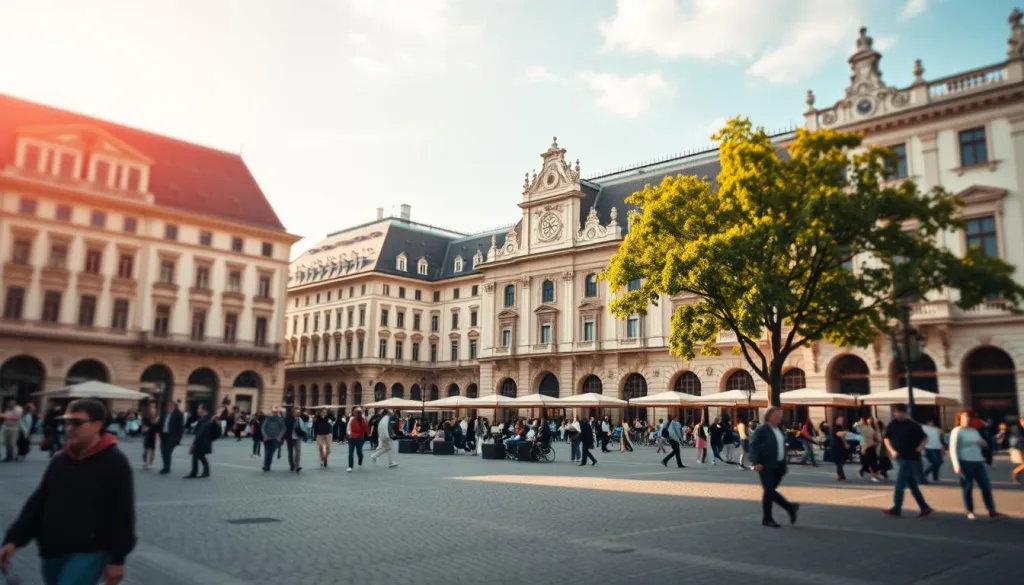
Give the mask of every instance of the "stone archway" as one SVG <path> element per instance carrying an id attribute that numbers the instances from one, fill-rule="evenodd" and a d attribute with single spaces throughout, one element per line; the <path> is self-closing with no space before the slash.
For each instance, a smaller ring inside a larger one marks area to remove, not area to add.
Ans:
<path id="1" fill-rule="evenodd" d="M 963 372 L 965 380 L 965 403 L 970 405 L 982 419 L 992 418 L 996 424 L 1006 421 L 1009 425 L 1020 416 L 1015 364 L 1012 358 L 1001 349 L 991 346 L 984 346 L 974 350 L 965 358 Z"/>
<path id="2" fill-rule="evenodd" d="M 360 382 L 356 382 L 353 386 L 353 405 L 361 407 L 363 402 L 363 390 Z"/>
<path id="3" fill-rule="evenodd" d="M 145 392 L 149 392 L 155 395 L 159 403 L 160 412 L 164 411 L 166 402 L 172 399 L 174 391 L 173 373 L 168 367 L 162 364 L 155 364 L 146 368 L 140 377 L 140 389 Z"/>
<path id="4" fill-rule="evenodd" d="M 643 397 L 648 395 L 648 386 L 645 377 L 641 374 L 635 372 L 628 375 L 623 383 L 621 394 L 622 399 L 629 401 L 638 398 Z M 629 406 L 623 409 L 622 420 L 630 426 L 632 426 L 635 419 L 640 418 L 646 421 L 647 416 L 647 407 L 639 407 Z"/>
<path id="5" fill-rule="evenodd" d="M 915 394 L 926 391 L 937 395 L 939 391 L 937 372 L 937 366 L 931 357 L 923 353 L 918 359 L 911 363 L 911 380 Z M 893 389 L 908 387 L 904 362 L 897 358 L 892 361 L 890 383 Z M 912 414 L 915 420 L 922 422 L 939 419 L 939 410 L 937 406 L 915 403 L 914 410 Z"/>
<path id="6" fill-rule="evenodd" d="M 417 401 L 423 401 L 423 394 L 422 389 L 419 384 L 413 384 L 410 389 L 410 399 Z"/>
<path id="7" fill-rule="evenodd" d="M 432 384 L 430 387 L 429 396 L 429 400 L 433 401 L 440 399 L 440 394 L 439 389 L 436 385 Z"/>
<path id="8" fill-rule="evenodd" d="M 311 385 L 310 392 L 310 407 L 315 408 L 319 405 L 320 397 L 320 389 L 318 384 L 315 383 Z"/>
<path id="9" fill-rule="evenodd" d="M 448 386 L 447 395 L 448 397 L 461 396 L 461 390 L 457 383 L 453 383 Z"/>
<path id="10" fill-rule="evenodd" d="M 835 359 L 829 370 L 829 376 L 832 382 L 831 386 L 839 393 L 856 396 L 862 396 L 870 393 L 870 370 L 866 362 L 858 356 L 853 354 L 845 354 Z M 856 407 L 834 409 L 834 416 L 844 415 L 847 427 L 862 416 L 870 416 L 870 407 Z"/>
<path id="11" fill-rule="evenodd" d="M 68 371 L 65 380 L 65 385 L 71 385 L 89 381 L 95 381 L 109 383 L 110 379 L 109 371 L 105 365 L 98 361 L 93 359 L 84 359 L 75 363 Z"/>
<path id="12" fill-rule="evenodd" d="M 293 385 L 289 384 L 286 389 L 284 397 L 284 404 L 289 406 L 295 404 L 295 388 Z"/>
<path id="13" fill-rule="evenodd" d="M 694 396 L 701 396 L 702 388 L 701 381 L 697 374 L 691 371 L 687 370 L 677 374 L 672 386 L 673 391 L 683 394 Z M 690 426 L 700 421 L 704 409 L 700 407 L 677 408 L 677 416 L 680 423 L 685 426 Z"/>
<path id="14" fill-rule="evenodd" d="M 508 398 L 517 398 L 517 385 L 514 379 L 510 378 L 506 378 L 500 383 L 499 390 L 500 394 Z"/>
<path id="15" fill-rule="evenodd" d="M 298 390 L 298 404 L 294 406 L 297 406 L 300 408 L 305 408 L 307 403 L 307 389 L 304 384 L 300 384 Z"/>
<path id="16" fill-rule="evenodd" d="M 373 394 L 375 402 L 385 400 L 387 397 L 387 389 L 386 385 L 382 382 L 375 383 Z"/>
<path id="17" fill-rule="evenodd" d="M 39 360 L 33 357 L 25 355 L 17 355 L 6 360 L 0 368 L 0 394 L 4 399 L 13 398 L 21 405 L 31 401 L 31 395 L 45 390 L 45 368 Z"/>
<path id="18" fill-rule="evenodd" d="M 392 385 L 391 392 L 391 397 L 394 398 L 404 399 L 405 397 L 404 387 L 401 383 L 396 383 Z"/>
<path id="19" fill-rule="evenodd" d="M 558 399 L 560 390 L 559 381 L 556 375 L 551 372 L 546 372 L 540 379 L 538 386 L 538 394 Z"/>
<path id="20" fill-rule="evenodd" d="M 782 393 L 806 388 L 806 374 L 801 368 L 793 367 L 784 372 L 781 380 L 780 389 Z M 784 421 L 787 426 L 797 423 L 801 423 L 809 418 L 809 409 L 805 406 L 798 406 L 794 407 L 784 407 L 785 416 Z"/>
<path id="21" fill-rule="evenodd" d="M 479 397 L 479 393 L 478 384 L 472 383 L 467 386 L 466 393 L 466 398 L 474 399 Z"/>
<path id="22" fill-rule="evenodd" d="M 599 376 L 592 374 L 586 376 L 581 380 L 579 393 L 584 394 L 590 393 L 599 394 L 603 394 L 603 383 Z"/>
<path id="23" fill-rule="evenodd" d="M 210 368 L 204 367 L 195 370 L 190 374 L 187 380 L 185 403 L 185 411 L 195 414 L 200 404 L 205 404 L 209 412 L 216 413 L 215 404 L 219 386 L 219 379 L 216 373 Z"/>
<path id="24" fill-rule="evenodd" d="M 232 385 L 232 391 L 234 404 L 239 410 L 251 413 L 255 404 L 259 400 L 263 387 L 262 378 L 255 372 L 251 370 L 245 370 L 236 376 Z"/>
<path id="25" fill-rule="evenodd" d="M 329 383 L 325 383 L 324 388 L 324 404 L 328 406 L 333 405 L 333 400 L 334 398 L 332 385 Z"/>

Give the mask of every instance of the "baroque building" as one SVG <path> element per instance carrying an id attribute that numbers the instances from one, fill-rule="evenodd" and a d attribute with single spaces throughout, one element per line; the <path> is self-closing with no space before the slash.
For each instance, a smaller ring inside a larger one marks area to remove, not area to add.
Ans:
<path id="1" fill-rule="evenodd" d="M 520 395 L 538 392 L 556 397 L 591 391 L 626 399 L 668 390 L 705 395 L 727 390 L 767 388 L 733 352 L 734 334 L 723 331 L 717 340 L 723 355 L 683 362 L 668 353 L 670 317 L 683 298 L 664 299 L 643 317 L 615 318 L 607 308 L 614 294 L 598 277 L 630 228 L 628 195 L 667 176 L 685 173 L 715 179 L 721 167 L 714 149 L 585 180 L 556 139 L 541 156 L 541 170 L 525 178 L 520 202 L 521 218 L 508 229 L 465 235 L 412 223 L 407 212 L 332 235 L 293 263 L 289 289 L 289 338 L 292 353 L 287 392 L 299 404 L 361 404 L 387 395 L 429 399 L 458 393 Z M 961 254 L 976 246 L 1017 266 L 1024 265 L 1024 35 L 1020 11 L 1013 11 L 1006 59 L 989 66 L 926 81 L 921 60 L 911 65 L 908 85 L 893 86 L 882 80 L 881 57 L 863 28 L 850 60 L 850 84 L 832 105 L 817 108 L 814 92 L 808 92 L 805 127 L 859 131 L 867 143 L 889 146 L 900 157 L 895 180 L 911 177 L 924 191 L 940 185 L 962 199 L 965 231 L 940 235 L 941 244 Z M 912 307 L 912 322 L 923 338 L 923 356 L 912 365 L 915 388 L 952 397 L 996 419 L 1017 413 L 1024 397 L 1018 371 L 1024 362 L 1024 318 L 1008 312 L 998 298 L 966 311 L 956 308 L 956 290 L 940 290 Z M 903 367 L 893 355 L 887 335 L 881 333 L 869 348 L 843 348 L 820 342 L 791 358 L 784 375 L 784 390 L 806 387 L 858 395 L 905 386 Z M 625 412 L 625 416 L 653 418 L 657 411 Z M 419 321 L 398 320 L 399 313 L 425 316 Z M 317 329 L 317 313 L 322 324 L 335 317 L 331 330 Z M 781 149 L 793 136 L 776 136 Z M 352 322 L 352 311 L 367 317 Z M 477 316 L 468 326 L 466 312 Z"/>
<path id="2" fill-rule="evenodd" d="M 261 401 L 278 400 L 284 377 L 284 311 L 290 246 L 299 239 L 287 232 L 239 156 L 59 109 L 0 95 L 0 276 L 3 313 L 0 322 L 0 393 L 26 402 L 33 393 L 92 379 L 160 394 L 163 400 L 179 400 L 189 409 L 201 402 L 255 409 Z"/>

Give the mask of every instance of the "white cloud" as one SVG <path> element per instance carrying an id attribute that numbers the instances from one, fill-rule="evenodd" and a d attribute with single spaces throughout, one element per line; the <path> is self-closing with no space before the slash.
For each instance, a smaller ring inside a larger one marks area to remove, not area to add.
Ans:
<path id="1" fill-rule="evenodd" d="M 672 94 L 671 89 L 660 73 L 652 73 L 623 76 L 605 73 L 585 72 L 579 74 L 580 80 L 597 93 L 597 105 L 611 115 L 626 118 L 636 118 L 649 111 L 654 100 L 658 97 Z"/>
<path id="2" fill-rule="evenodd" d="M 394 75 L 395 71 L 394 66 L 389 63 L 369 57 L 357 56 L 349 57 L 349 63 L 357 70 L 365 74 L 375 77 L 390 77 Z"/>
<path id="3" fill-rule="evenodd" d="M 901 20 L 909 20 L 918 16 L 927 10 L 929 2 L 929 0 L 906 0 L 900 15 Z"/>
<path id="4" fill-rule="evenodd" d="M 363 45 L 367 43 L 369 39 L 366 34 L 355 32 L 349 33 L 349 40 L 350 44 L 355 45 Z"/>
<path id="5" fill-rule="evenodd" d="M 884 52 L 895 46 L 899 39 L 898 35 L 882 35 L 874 38 L 873 48 L 880 52 Z"/>
<path id="6" fill-rule="evenodd" d="M 564 81 L 562 77 L 550 71 L 545 66 L 531 66 L 524 71 L 523 79 L 528 83 L 540 84 L 541 83 L 560 83 Z"/>
<path id="7" fill-rule="evenodd" d="M 632 53 L 650 53 L 666 59 L 697 59 L 706 61 L 749 62 L 748 72 L 751 76 L 777 83 L 791 82 L 808 76 L 841 50 L 851 48 L 864 12 L 863 3 L 858 0 L 760 0 L 756 2 L 745 0 L 617 0 L 617 10 L 613 17 L 599 25 L 605 50 Z"/>

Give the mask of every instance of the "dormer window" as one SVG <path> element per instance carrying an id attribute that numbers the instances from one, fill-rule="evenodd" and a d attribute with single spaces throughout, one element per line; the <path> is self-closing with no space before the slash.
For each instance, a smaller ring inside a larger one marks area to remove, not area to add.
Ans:
<path id="1" fill-rule="evenodd" d="M 472 264 L 474 269 L 476 268 L 478 264 L 482 261 L 482 255 L 479 250 L 478 250 L 474 256 L 473 255 Z"/>
<path id="2" fill-rule="evenodd" d="M 21 167 L 27 170 L 37 172 L 42 171 L 42 161 L 44 153 L 43 149 L 39 146 L 34 144 L 24 144 L 22 152 Z"/>
<path id="3" fill-rule="evenodd" d="M 463 265 L 463 259 L 460 257 L 456 257 L 454 261 L 454 272 L 458 273 L 463 271 L 464 266 Z"/>
<path id="4" fill-rule="evenodd" d="M 428 261 L 424 258 L 419 258 L 417 265 L 417 271 L 419 275 L 428 275 Z"/>
<path id="5" fill-rule="evenodd" d="M 52 169 L 53 173 L 63 178 L 72 179 L 78 177 L 78 156 L 72 152 L 64 151 L 55 151 L 54 156 L 52 157 L 54 168 Z"/>
<path id="6" fill-rule="evenodd" d="M 398 271 L 407 272 L 407 259 L 404 254 L 400 254 L 396 259 L 396 268 Z"/>

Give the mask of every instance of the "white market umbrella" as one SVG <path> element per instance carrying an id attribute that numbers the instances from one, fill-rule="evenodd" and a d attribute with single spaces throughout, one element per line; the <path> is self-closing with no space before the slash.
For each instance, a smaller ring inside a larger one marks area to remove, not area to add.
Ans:
<path id="1" fill-rule="evenodd" d="M 623 408 L 629 405 L 627 401 L 597 393 L 584 393 L 561 398 L 557 401 L 556 406 L 568 408 Z"/>
<path id="2" fill-rule="evenodd" d="M 908 388 L 904 387 L 898 389 L 868 394 L 859 397 L 861 404 L 874 406 L 883 405 L 905 404 L 909 403 L 909 393 Z M 952 406 L 960 404 L 958 400 L 922 389 L 914 389 L 914 401 L 916 405 Z"/>
<path id="3" fill-rule="evenodd" d="M 422 402 L 398 398 L 390 398 L 383 400 L 374 402 L 364 405 L 367 408 L 385 408 L 403 410 L 411 410 L 420 409 L 422 405 Z"/>
<path id="4" fill-rule="evenodd" d="M 498 394 L 492 394 L 473 399 L 469 399 L 469 406 L 473 408 L 515 408 L 514 399 Z"/>
<path id="5" fill-rule="evenodd" d="M 450 396 L 442 399 L 425 402 L 422 406 L 422 410 L 441 411 L 453 411 L 478 407 L 473 403 L 473 399 L 462 396 Z"/>
<path id="6" fill-rule="evenodd" d="M 512 399 L 511 406 L 519 408 L 536 408 L 561 407 L 560 399 L 546 395 L 537 393 L 520 396 Z"/>
<path id="7" fill-rule="evenodd" d="M 831 393 L 824 390 L 804 388 L 780 393 L 780 403 L 784 406 L 821 406 L 844 407 L 852 407 L 857 405 L 858 397 L 853 395 L 837 393 Z"/>
<path id="8" fill-rule="evenodd" d="M 749 394 L 745 391 L 739 390 L 732 390 L 711 395 L 706 397 L 702 397 L 702 403 L 710 406 L 729 407 L 766 407 L 770 405 L 767 391 L 757 391 Z"/>
<path id="9" fill-rule="evenodd" d="M 702 404 L 701 397 L 673 391 L 667 391 L 656 394 L 636 398 L 629 401 L 630 405 L 646 406 L 651 407 L 681 407 L 696 406 Z"/>
<path id="10" fill-rule="evenodd" d="M 153 398 L 150 394 L 127 389 L 104 382 L 94 381 L 88 381 L 56 389 L 32 394 L 34 396 L 51 398 L 74 399 L 93 398 L 103 400 L 131 400 L 135 401 Z"/>

